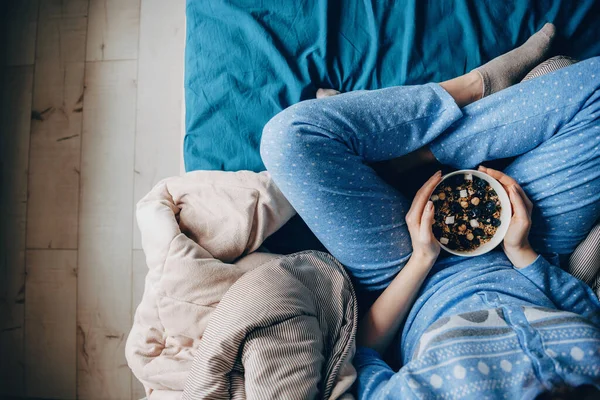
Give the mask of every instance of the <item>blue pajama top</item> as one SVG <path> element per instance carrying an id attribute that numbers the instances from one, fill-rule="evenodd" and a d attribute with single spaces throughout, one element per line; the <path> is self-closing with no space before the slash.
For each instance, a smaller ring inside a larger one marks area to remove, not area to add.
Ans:
<path id="1" fill-rule="evenodd" d="M 426 281 L 402 329 L 398 355 L 403 365 L 399 371 L 394 371 L 385 363 L 377 352 L 367 348 L 359 348 L 355 358 L 358 375 L 358 398 L 486 398 L 535 398 L 538 394 L 562 385 L 577 386 L 590 383 L 600 389 L 600 303 L 589 287 L 540 256 L 530 266 L 516 270 L 502 252 L 492 252 L 476 258 L 450 257 L 438 261 Z"/>

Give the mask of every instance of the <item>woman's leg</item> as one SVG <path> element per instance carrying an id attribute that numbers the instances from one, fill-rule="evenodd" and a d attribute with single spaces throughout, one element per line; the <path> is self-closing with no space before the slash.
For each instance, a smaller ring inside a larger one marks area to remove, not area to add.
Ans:
<path id="1" fill-rule="evenodd" d="M 590 153 L 569 151 L 567 159 L 548 159 L 550 164 L 588 165 L 582 161 L 586 156 L 594 167 L 598 161 L 597 138 L 593 132 L 597 129 L 598 113 L 592 111 L 600 82 L 597 78 L 599 58 L 595 58 L 513 87 L 483 99 L 460 110 L 450 96 L 436 84 L 349 93 L 317 101 L 307 101 L 291 107 L 274 118 L 265 128 L 261 151 L 265 163 L 283 192 L 316 235 L 364 287 L 372 289 L 383 288 L 408 259 L 411 250 L 404 222 L 404 214 L 410 202 L 378 177 L 367 163 L 404 156 L 428 144 L 437 158 L 443 163 L 460 168 L 471 168 L 487 160 L 517 156 L 528 152 L 555 136 L 560 138 L 577 128 L 587 141 Z M 541 199 L 530 183 L 557 173 L 537 160 L 529 170 L 514 168 L 506 172 L 516 175 L 540 209 L 559 211 L 560 205 Z M 582 187 L 591 191 L 578 193 L 577 201 L 587 213 L 579 229 L 585 233 L 597 215 L 599 190 L 598 168 L 592 168 L 583 179 Z M 534 235 L 544 230 L 538 217 L 535 222 Z M 583 125 L 577 121 L 587 112 L 589 116 Z"/>
<path id="2" fill-rule="evenodd" d="M 464 106 L 484 93 L 488 94 L 510 85 L 526 74 L 530 64 L 535 65 L 544 57 L 554 33 L 553 26 L 547 25 L 519 48 L 495 59 L 467 75 L 444 83 L 355 92 L 316 101 L 306 101 L 288 108 L 271 120 L 265 128 L 261 145 L 263 160 L 280 188 L 319 239 L 346 267 L 364 289 L 383 289 L 410 257 L 411 247 L 404 220 L 410 201 L 384 182 L 367 164 L 401 157 L 413 153 L 417 161 L 431 157 L 431 152 L 423 148 L 462 117 L 459 105 Z"/>
<path id="3" fill-rule="evenodd" d="M 579 242 L 584 239 L 600 215 L 600 58 L 593 58 L 515 86 L 463 108 L 464 118 L 429 145 L 439 162 L 459 168 L 472 168 L 484 161 L 515 156 L 519 156 L 504 172 L 515 178 L 522 186 L 535 205 L 530 241 L 536 250 L 543 253 L 554 252 L 561 254 L 571 254 Z"/>
<path id="4" fill-rule="evenodd" d="M 372 91 L 358 91 L 318 100 L 305 101 L 290 107 L 273 118 L 265 127 L 261 147 L 262 157 L 275 182 L 311 229 L 332 254 L 341 261 L 364 289 L 383 289 L 406 262 L 412 250 L 404 219 L 411 202 L 383 181 L 367 164 L 403 156 L 416 150 L 433 140 L 461 118 L 462 114 L 452 97 L 436 83 L 422 86 L 396 87 Z"/>

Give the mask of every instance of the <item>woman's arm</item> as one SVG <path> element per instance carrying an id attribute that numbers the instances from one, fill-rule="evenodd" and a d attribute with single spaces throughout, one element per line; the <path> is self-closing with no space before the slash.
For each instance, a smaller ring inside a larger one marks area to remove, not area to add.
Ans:
<path id="1" fill-rule="evenodd" d="M 386 289 L 379 297 L 359 324 L 358 339 L 359 345 L 371 348 L 382 354 L 386 351 L 395 336 L 400 325 L 407 315 L 424 280 L 439 255 L 440 247 L 432 232 L 432 227 L 434 215 L 434 207 L 429 198 L 434 189 L 441 180 L 441 171 L 437 171 L 417 193 L 410 209 L 406 216 L 406 221 L 413 245 L 413 252 L 409 261 Z"/>
<path id="2" fill-rule="evenodd" d="M 433 264 L 433 260 L 424 259 L 414 255 L 376 301 L 360 323 L 358 333 L 358 341 L 359 345 L 371 348 L 382 354 L 386 351 L 415 300 L 416 295 Z"/>

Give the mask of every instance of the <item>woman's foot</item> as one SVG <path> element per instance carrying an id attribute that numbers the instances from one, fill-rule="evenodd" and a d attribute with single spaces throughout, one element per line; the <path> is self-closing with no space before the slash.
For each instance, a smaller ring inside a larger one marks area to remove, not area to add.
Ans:
<path id="1" fill-rule="evenodd" d="M 481 75 L 483 82 L 482 97 L 484 97 L 513 85 L 520 81 L 525 75 L 537 65 L 547 58 L 547 54 L 551 46 L 555 33 L 555 26 L 551 23 L 546 23 L 542 29 L 530 37 L 524 44 L 517 48 L 490 61 L 482 66 L 475 69 L 474 71 Z"/>
<path id="2" fill-rule="evenodd" d="M 461 108 L 474 102 L 482 98 L 482 94 L 483 80 L 480 74 L 474 71 L 472 71 L 464 75 L 440 83 L 441 87 L 452 96 L 457 105 Z"/>
<path id="3" fill-rule="evenodd" d="M 316 93 L 316 98 L 319 99 L 327 97 L 334 96 L 341 93 L 341 92 L 338 91 L 333 89 L 329 89 L 319 88 Z"/>

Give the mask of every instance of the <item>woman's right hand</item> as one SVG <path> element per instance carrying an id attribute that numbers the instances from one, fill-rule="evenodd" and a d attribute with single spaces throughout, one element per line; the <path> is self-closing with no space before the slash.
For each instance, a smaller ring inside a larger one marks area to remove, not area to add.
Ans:
<path id="1" fill-rule="evenodd" d="M 424 184 L 416 194 L 410 209 L 405 218 L 412 242 L 413 252 L 412 257 L 417 257 L 421 262 L 418 264 L 427 265 L 431 267 L 439 255 L 440 251 L 440 245 L 432 231 L 432 227 L 434 220 L 434 207 L 433 202 L 429 200 L 432 193 L 441 180 L 441 171 L 438 171 Z"/>
<path id="2" fill-rule="evenodd" d="M 513 211 L 508 230 L 503 241 L 503 250 L 515 267 L 522 268 L 532 263 L 536 259 L 538 255 L 532 248 L 529 242 L 528 238 L 531 225 L 531 217 L 533 204 L 527 196 L 519 184 L 511 177 L 499 171 L 481 166 L 480 165 L 479 170 L 489 175 L 497 180 L 503 185 L 509 196 Z"/>

